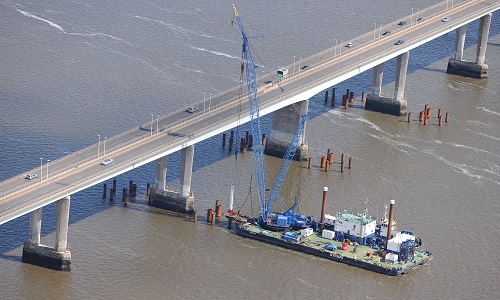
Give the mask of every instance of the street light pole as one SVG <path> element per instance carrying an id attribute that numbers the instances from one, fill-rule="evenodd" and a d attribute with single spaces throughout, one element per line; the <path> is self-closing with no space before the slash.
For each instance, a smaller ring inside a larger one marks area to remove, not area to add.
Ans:
<path id="1" fill-rule="evenodd" d="M 335 46 L 335 51 L 334 58 L 336 58 L 336 53 L 337 43 L 337 39 L 335 38 L 336 45 Z"/>
<path id="2" fill-rule="evenodd" d="M 419 9 L 417 9 L 416 16 L 416 21 L 418 21 L 418 15 Z"/>
<path id="3" fill-rule="evenodd" d="M 413 19 L 413 8 L 411 8 L 411 12 L 412 10 L 411 14 L 410 23 L 410 27 L 412 27 Z"/>
<path id="4" fill-rule="evenodd" d="M 159 115 L 157 115 L 156 124 L 156 129 L 157 135 L 159 132 L 159 124 L 158 126 L 159 119 Z"/>
<path id="5" fill-rule="evenodd" d="M 204 108 L 203 112 L 205 113 L 205 102 L 206 100 L 205 95 L 205 91 L 203 94 L 203 102 Z"/>
<path id="6" fill-rule="evenodd" d="M 380 24 L 379 31 L 379 41 L 381 38 L 381 30 L 382 24 Z"/>
<path id="7" fill-rule="evenodd" d="M 294 58 L 293 69 L 293 75 L 291 76 L 294 76 L 295 70 L 295 55 L 292 57 Z"/>
<path id="8" fill-rule="evenodd" d="M 97 154 L 97 158 L 99 158 L 100 154 L 100 135 L 98 135 L 98 145 Z"/>
<path id="9" fill-rule="evenodd" d="M 376 39 L 376 23 L 374 23 L 374 42 Z"/>
<path id="10" fill-rule="evenodd" d="M 47 181 L 49 178 L 49 164 L 51 160 L 47 160 L 46 167 L 47 168 L 46 179 Z"/>
<path id="11" fill-rule="evenodd" d="M 342 42 L 342 39 L 340 44 L 339 51 L 339 56 L 341 56 L 341 52 L 343 40 Z"/>
<path id="12" fill-rule="evenodd" d="M 151 112 L 151 123 L 150 136 L 152 136 L 153 132 L 153 124 L 154 120 L 154 116 Z"/>
<path id="13" fill-rule="evenodd" d="M 105 157 L 105 150 L 106 152 L 105 144 L 107 137 L 104 137 L 103 148 L 103 154 Z"/>
<path id="14" fill-rule="evenodd" d="M 208 111 L 210 112 L 211 108 L 211 100 L 212 94 L 210 94 L 209 101 L 209 107 Z"/>
<path id="15" fill-rule="evenodd" d="M 303 58 L 299 57 L 299 64 L 298 68 L 299 68 L 298 72 L 300 75 L 301 66 L 300 68 L 301 64 L 301 59 Z"/>
<path id="16" fill-rule="evenodd" d="M 42 162 L 42 158 L 40 158 L 40 169 L 41 167 L 40 176 L 40 182 L 44 181 L 42 180 L 43 174 L 43 170 L 42 166 L 43 166 Z"/>

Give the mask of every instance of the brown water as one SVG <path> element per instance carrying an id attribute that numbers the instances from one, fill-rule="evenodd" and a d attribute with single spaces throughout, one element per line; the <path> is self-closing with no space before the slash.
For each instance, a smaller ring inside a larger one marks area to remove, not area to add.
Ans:
<path id="1" fill-rule="evenodd" d="M 370 213 L 382 215 L 384 206 L 391 198 L 396 200 L 395 216 L 399 229 L 410 229 L 423 238 L 425 247 L 434 253 L 432 262 L 404 276 L 393 278 L 236 236 L 221 226 L 208 226 L 202 221 L 204 212 L 220 198 L 226 211 L 231 182 L 236 185 L 236 205 L 247 214 L 258 213 L 257 195 L 251 176 L 254 161 L 251 152 L 235 157 L 220 147 L 220 136 L 195 147 L 195 167 L 192 186 L 201 220 L 196 223 L 147 206 L 141 198 L 125 207 L 101 199 L 101 185 L 71 196 L 69 241 L 72 258 L 72 272 L 63 273 L 21 263 L 22 243 L 28 236 L 30 219 L 26 216 L 0 226 L 0 299 L 188 299 L 209 298 L 232 299 L 327 299 L 490 299 L 499 294 L 499 248 L 500 136 L 497 129 L 500 124 L 499 80 L 500 74 L 500 14 L 493 14 L 487 57 L 490 78 L 478 81 L 444 73 L 455 42 L 453 33 L 411 51 L 405 94 L 414 121 L 355 108 L 325 108 L 322 93 L 310 100 L 311 119 L 306 132 L 313 169 L 299 163 L 292 164 L 282 196 L 290 205 L 293 195 L 300 194 L 300 213 L 319 216 L 323 186 L 329 187 L 328 213 L 361 208 L 368 198 Z M 0 8 L 0 181 L 37 166 L 40 157 L 50 160 L 97 142 L 97 134 L 108 137 L 148 121 L 151 111 L 163 115 L 214 94 L 233 86 L 239 81 L 240 33 L 230 26 L 231 3 L 195 3 L 191 1 L 173 4 L 150 1 L 129 2 L 118 6 L 105 2 L 50 1 L 45 4 L 1 1 Z M 255 1 L 236 4 L 249 35 L 264 34 L 264 38 L 250 40 L 254 57 L 262 72 L 270 72 L 277 67 L 335 45 L 334 38 L 345 41 L 389 21 L 434 4 L 438 1 L 406 1 L 395 6 L 391 0 L 369 1 L 268 2 Z M 137 182 L 143 194 L 147 182 L 154 182 L 154 163 L 118 177 L 119 186 L 127 186 L 129 178 Z M 43 209 L 42 244 L 55 244 L 54 204 Z M 366 72 L 338 86 L 338 92 L 350 87 L 358 95 L 371 87 L 371 72 Z M 169 156 L 168 187 L 179 189 L 179 154 Z M 474 59 L 477 21 L 469 26 L 465 59 Z M 391 95 L 394 84 L 394 61 L 385 65 L 384 92 Z M 335 153 L 335 163 L 328 173 L 318 169 L 319 161 L 329 148 Z M 416 119 L 426 103 L 435 113 L 428 126 L 419 125 Z M 280 167 L 281 159 L 266 157 L 267 174 L 271 182 Z M 340 174 L 340 153 L 353 157 L 353 169 Z M 435 116 L 439 107 L 450 114 L 450 122 L 439 127 Z M 269 133 L 268 116 L 263 123 Z"/>

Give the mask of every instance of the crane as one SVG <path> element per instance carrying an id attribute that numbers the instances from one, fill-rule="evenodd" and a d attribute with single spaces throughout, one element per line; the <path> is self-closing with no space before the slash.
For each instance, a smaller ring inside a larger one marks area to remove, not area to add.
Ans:
<path id="1" fill-rule="evenodd" d="M 255 138 L 253 147 L 254 157 L 254 164 L 257 189 L 261 212 L 263 216 L 265 212 L 266 202 L 265 186 L 266 182 L 266 177 L 264 165 L 263 145 L 262 145 L 258 98 L 257 95 L 257 78 L 253 61 L 250 50 L 248 46 L 248 38 L 245 31 L 237 10 L 233 2 L 232 6 L 234 14 L 237 20 L 239 28 L 241 32 L 243 41 L 242 50 L 242 57 L 241 72 L 245 71 L 247 83 L 248 94 L 248 98 L 250 109 L 250 119 L 252 134 Z"/>
<path id="2" fill-rule="evenodd" d="M 242 35 L 243 42 L 242 47 L 242 55 L 241 72 L 245 72 L 247 84 L 249 106 L 250 108 L 250 119 L 252 134 L 256 138 L 254 141 L 254 164 L 258 197 L 260 205 L 260 218 L 261 224 L 271 225 L 271 221 L 277 227 L 286 227 L 291 226 L 302 227 L 306 222 L 304 216 L 296 214 L 293 211 L 297 204 L 297 200 L 288 210 L 279 195 L 290 166 L 291 162 L 294 158 L 300 137 L 304 129 L 307 115 L 301 115 L 301 121 L 293 138 L 286 152 L 279 172 L 271 190 L 270 197 L 266 198 L 266 178 L 262 140 L 260 121 L 258 96 L 257 89 L 257 77 L 254 64 L 248 42 L 249 37 L 245 33 L 243 25 L 236 8 L 233 2 L 233 17 L 235 17 Z M 271 213 L 272 208 L 278 198 L 286 211 L 283 213 Z"/>

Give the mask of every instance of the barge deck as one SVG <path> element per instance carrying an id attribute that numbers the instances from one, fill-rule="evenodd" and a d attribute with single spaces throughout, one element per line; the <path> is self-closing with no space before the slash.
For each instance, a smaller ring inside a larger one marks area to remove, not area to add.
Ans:
<path id="1" fill-rule="evenodd" d="M 237 235 L 268 243 L 320 257 L 338 262 L 343 263 L 390 276 L 395 276 L 408 273 L 410 270 L 427 263 L 432 259 L 432 254 L 424 250 L 420 247 L 416 247 L 413 259 L 406 262 L 390 262 L 385 260 L 385 251 L 362 245 L 357 245 L 352 243 L 346 247 L 342 242 L 322 237 L 320 233 L 316 232 L 311 235 L 306 237 L 302 237 L 300 243 L 284 240 L 284 232 L 271 231 L 262 229 L 260 226 L 241 220 L 234 220 L 238 223 L 235 232 Z M 300 235 L 300 230 L 294 233 Z M 325 248 L 334 248 L 334 250 L 328 250 Z M 334 247 L 327 246 L 329 244 Z"/>

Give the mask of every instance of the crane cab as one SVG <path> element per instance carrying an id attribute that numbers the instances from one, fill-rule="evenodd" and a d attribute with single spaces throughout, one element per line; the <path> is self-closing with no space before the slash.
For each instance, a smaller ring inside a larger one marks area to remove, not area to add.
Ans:
<path id="1" fill-rule="evenodd" d="M 277 80 L 278 82 L 282 81 L 286 79 L 288 74 L 288 68 L 280 67 L 282 68 L 278 67 L 277 74 Z"/>

